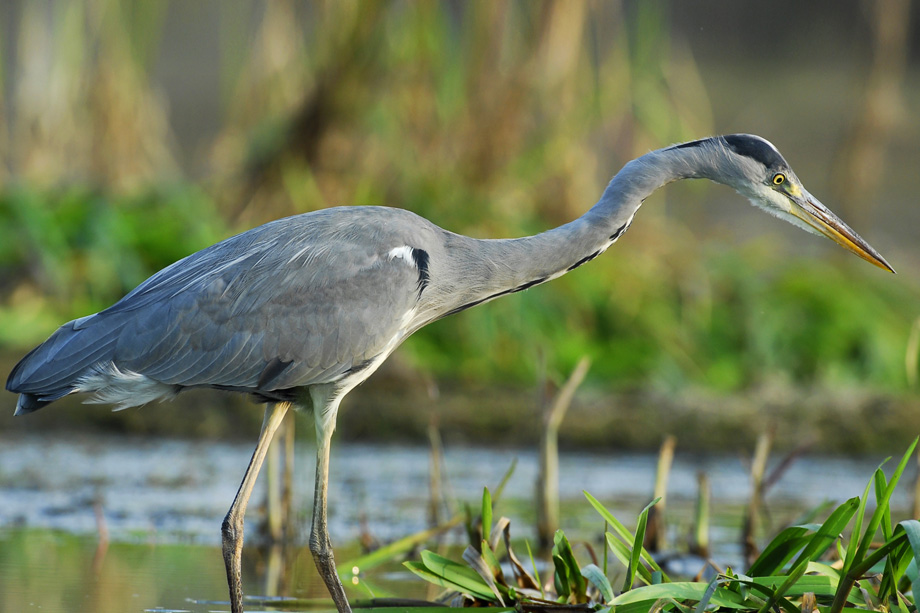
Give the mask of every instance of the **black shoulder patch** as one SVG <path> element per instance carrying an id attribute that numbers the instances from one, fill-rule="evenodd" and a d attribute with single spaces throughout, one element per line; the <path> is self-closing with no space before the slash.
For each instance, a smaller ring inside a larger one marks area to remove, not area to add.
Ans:
<path id="1" fill-rule="evenodd" d="M 735 134 L 722 137 L 726 144 L 730 148 L 737 154 L 751 158 L 759 162 L 768 168 L 779 168 L 788 166 L 777 150 L 764 140 L 749 135 L 741 134 Z"/>
<path id="2" fill-rule="evenodd" d="M 417 284 L 419 296 L 429 283 L 430 279 L 429 264 L 430 256 L 426 251 L 417 248 L 413 248 L 412 251 L 413 258 L 418 269 L 418 282 Z"/>

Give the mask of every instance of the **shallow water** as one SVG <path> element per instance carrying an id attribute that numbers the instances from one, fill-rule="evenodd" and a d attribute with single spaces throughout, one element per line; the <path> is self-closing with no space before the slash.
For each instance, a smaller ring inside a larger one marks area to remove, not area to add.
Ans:
<path id="1" fill-rule="evenodd" d="M 0 611 L 141 611 L 158 607 L 194 611 L 226 610 L 226 585 L 219 545 L 219 524 L 233 497 L 251 452 L 251 444 L 84 436 L 67 438 L 59 435 L 0 438 Z M 429 497 L 429 451 L 423 448 L 339 444 L 333 447 L 330 501 L 330 529 L 340 563 L 359 552 L 354 544 L 363 532 L 383 542 L 426 529 Z M 581 493 L 588 489 L 629 526 L 650 496 L 656 461 L 655 456 L 563 453 L 559 470 L 564 527 L 571 538 L 594 538 L 604 527 Z M 701 471 L 710 477 L 714 510 L 712 533 L 716 558 L 731 563 L 738 559 L 738 528 L 749 489 L 744 462 L 738 458 L 676 455 L 668 493 L 669 532 L 672 542 L 680 543 L 689 529 L 689 516 L 696 494 L 696 474 Z M 530 503 L 537 470 L 537 455 L 529 450 L 491 450 L 463 448 L 444 451 L 444 487 L 448 500 L 477 505 L 484 485 L 494 489 L 515 459 L 518 463 L 496 512 L 510 517 L 514 537 L 533 538 L 534 514 Z M 880 459 L 804 458 L 794 463 L 768 498 L 772 521 L 778 525 L 826 499 L 839 500 L 860 494 Z M 259 549 L 256 526 L 262 513 L 264 479 L 260 479 L 249 509 L 244 566 L 247 593 L 315 598 L 326 596 L 300 539 L 285 552 Z M 409 578 L 396 564 L 368 573 L 357 587 L 349 586 L 351 596 L 433 596 L 425 585 Z M 294 499 L 300 525 L 307 525 L 312 489 L 313 449 L 301 445 L 297 450 Z M 896 493 L 895 506 L 907 507 L 909 486 Z M 461 530 L 448 537 L 458 544 L 464 540 Z M 109 546 L 100 546 L 100 532 L 108 533 Z M 271 604 L 256 604 L 256 608 L 274 610 Z"/>

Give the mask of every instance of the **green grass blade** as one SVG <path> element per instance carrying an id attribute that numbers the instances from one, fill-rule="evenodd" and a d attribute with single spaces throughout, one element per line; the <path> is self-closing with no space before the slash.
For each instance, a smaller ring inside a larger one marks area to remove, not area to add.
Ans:
<path id="1" fill-rule="evenodd" d="M 905 532 L 897 532 L 893 539 L 884 544 L 862 560 L 854 558 L 853 564 L 844 574 L 838 585 L 834 601 L 829 609 L 829 613 L 841 613 L 847 601 L 851 600 L 854 585 L 857 579 L 870 571 L 872 567 L 883 559 L 907 540 Z"/>
<path id="2" fill-rule="evenodd" d="M 918 569 L 920 569 L 920 521 L 914 519 L 901 521 L 898 525 L 903 529 L 907 536 Z"/>
<path id="3" fill-rule="evenodd" d="M 479 574 L 473 569 L 443 557 L 430 551 L 425 550 L 421 552 L 422 563 L 429 572 L 452 584 L 453 588 L 470 594 L 481 599 L 489 601 L 495 599 L 492 591 Z M 414 572 L 414 568 L 408 567 Z"/>
<path id="4" fill-rule="evenodd" d="M 695 609 L 694 613 L 703 613 L 709 605 L 710 602 L 716 590 L 719 586 L 719 575 L 713 577 L 707 586 L 703 595 L 700 599 Z"/>
<path id="5" fill-rule="evenodd" d="M 873 539 L 884 516 L 888 514 L 891 495 L 918 443 L 919 437 L 914 439 L 899 463 L 881 494 L 876 493 L 878 505 L 862 535 L 855 528 L 842 572 L 842 577 L 829 613 L 841 613 L 857 579 L 907 539 L 906 532 L 899 533 L 870 555 L 867 555 Z M 876 476 L 872 481 L 877 484 L 885 483 L 884 479 Z M 868 486 L 860 510 L 860 515 L 863 509 L 868 491 Z M 858 538 L 859 545 L 854 554 L 852 550 Z M 857 526 L 861 525 L 861 516 L 857 516 Z"/>
<path id="6" fill-rule="evenodd" d="M 785 597 L 794 584 L 798 582 L 807 570 L 807 559 L 805 564 L 795 564 L 790 571 L 783 582 L 768 596 L 767 601 L 763 604 L 758 613 L 766 613 L 772 609 L 778 604 L 787 610 L 790 610 L 787 606 L 791 607 Z M 795 608 L 792 608 L 790 612 L 795 613 Z"/>
<path id="7" fill-rule="evenodd" d="M 778 573 L 794 555 L 804 547 L 810 537 L 808 537 L 809 527 L 805 526 L 792 526 L 783 530 L 772 539 L 747 571 L 748 575 L 753 577 L 773 575 Z"/>
<path id="8" fill-rule="evenodd" d="M 813 593 L 817 596 L 828 597 L 834 595 L 837 582 L 837 578 L 823 574 L 819 575 L 806 575 L 802 576 L 787 589 L 785 595 L 791 597 L 799 597 L 808 592 Z M 787 580 L 787 576 L 783 575 L 766 577 L 758 577 L 746 579 L 739 579 L 739 581 L 751 586 L 762 586 L 775 590 Z M 806 572 L 812 572 L 816 570 L 814 566 L 809 566 Z"/>
<path id="9" fill-rule="evenodd" d="M 844 572 L 851 567 L 855 558 L 858 548 L 863 528 L 865 512 L 869 494 L 873 482 L 871 479 L 867 484 L 861 497 L 850 539 L 850 543 L 846 551 L 846 557 L 844 558 L 843 571 Z"/>
<path id="10" fill-rule="evenodd" d="M 680 602 L 690 601 L 698 602 L 705 594 L 709 584 L 702 582 L 671 582 L 637 587 L 614 598 L 611 603 L 619 613 L 621 605 L 643 602 L 652 602 L 662 599 L 670 599 Z M 711 595 L 710 604 L 728 609 L 745 609 L 749 608 L 742 597 L 735 592 L 719 587 Z"/>
<path id="11" fill-rule="evenodd" d="M 571 547 L 562 530 L 557 530 L 554 536 L 554 544 L 552 555 L 556 570 L 557 577 L 563 574 L 565 585 L 569 594 L 574 594 L 577 602 L 584 602 L 587 586 Z"/>
<path id="12" fill-rule="evenodd" d="M 446 589 L 458 591 L 486 601 L 492 601 L 494 596 L 485 584 L 480 581 L 474 582 L 463 580 L 458 582 L 450 579 L 441 574 L 432 571 L 422 562 L 407 561 L 402 564 L 416 575 L 425 580 Z"/>
<path id="13" fill-rule="evenodd" d="M 569 578 L 565 562 L 560 556 L 553 554 L 552 559 L 554 566 L 554 586 L 558 597 L 563 602 L 567 601 L 572 592 L 572 587 Z"/>
<path id="14" fill-rule="evenodd" d="M 616 535 L 627 543 L 633 542 L 634 536 L 622 523 L 595 498 L 589 493 L 585 491 L 584 493 L 588 501 L 613 529 L 612 533 Z"/>
<path id="15" fill-rule="evenodd" d="M 793 568 L 806 566 L 809 561 L 817 561 L 834 542 L 849 523 L 859 506 L 860 502 L 859 498 L 854 497 L 841 504 L 827 519 L 810 539 L 808 543 L 793 564 Z"/>
<path id="16" fill-rule="evenodd" d="M 635 542 L 634 535 L 618 520 L 595 498 L 589 493 L 584 490 L 584 494 L 589 502 L 594 508 L 614 530 L 613 532 L 607 532 L 608 535 L 616 535 L 627 544 Z M 670 578 L 663 571 L 648 551 L 643 548 L 641 550 L 641 556 L 652 570 L 661 573 L 663 582 L 669 582 Z M 612 542 L 608 536 L 608 543 Z"/>
<path id="17" fill-rule="evenodd" d="M 902 577 L 913 560 L 912 549 L 910 542 L 906 539 L 902 539 L 902 544 L 898 547 L 892 550 L 887 557 L 885 566 L 877 592 L 879 601 L 884 603 L 895 597 L 897 591 L 897 587 Z"/>
<path id="18" fill-rule="evenodd" d="M 606 533 L 606 539 L 609 547 L 620 562 L 628 569 L 632 555 L 632 551 L 629 546 L 618 539 L 611 533 Z M 646 584 L 659 583 L 653 580 L 652 574 L 645 565 L 641 564 L 636 569 L 642 579 Z"/>
<path id="19" fill-rule="evenodd" d="M 898 532 L 892 539 L 875 550 L 860 563 L 853 566 L 852 573 L 857 578 L 862 575 L 869 572 L 873 567 L 907 541 L 906 533 L 902 532 Z"/>
<path id="20" fill-rule="evenodd" d="M 893 473 L 881 496 L 877 496 L 878 504 L 861 539 L 858 549 L 854 557 L 854 563 L 859 564 L 866 555 L 869 549 L 884 515 L 888 513 L 890 498 L 904 470 L 918 443 L 918 438 L 915 438 Z"/>
<path id="21" fill-rule="evenodd" d="M 605 536 L 608 545 L 610 549 L 623 566 L 628 569 L 631 552 L 630 548 L 611 533 L 607 532 Z"/>
<path id="22" fill-rule="evenodd" d="M 492 501 L 490 493 L 486 486 L 483 491 L 481 510 L 482 532 L 482 539 L 485 541 L 489 541 L 491 536 L 492 514 Z"/>
<path id="23" fill-rule="evenodd" d="M 357 600 L 353 601 L 349 598 L 352 609 L 359 609 L 361 613 L 444 613 L 451 610 L 444 606 L 362 606 L 366 601 Z M 284 606 L 298 607 L 294 609 L 287 608 L 283 610 L 296 610 L 323 611 L 324 602 L 312 602 L 308 600 L 301 605 L 295 601 L 289 605 L 285 599 Z M 481 607 L 479 611 L 490 613 L 517 613 L 513 607 Z M 271 611 L 281 611 L 273 607 L 280 606 L 269 600 Z M 380 602 L 378 598 L 372 602 Z"/>
<path id="24" fill-rule="evenodd" d="M 899 583 L 909 567 L 920 568 L 920 523 L 916 520 L 906 520 L 898 523 L 894 530 L 894 537 L 906 536 L 906 540 L 897 548 L 891 551 L 886 560 L 886 567 L 878 590 L 879 598 L 883 603 L 893 597 L 900 599 L 900 595 L 897 590 Z"/>
<path id="25" fill-rule="evenodd" d="M 608 548 L 604 546 L 603 550 L 602 567 L 602 571 L 606 577 L 608 570 Z M 609 523 L 605 519 L 603 534 L 607 535 Z"/>
<path id="26" fill-rule="evenodd" d="M 888 483 L 882 471 L 876 471 L 874 478 L 875 483 L 876 501 L 877 507 L 884 503 L 880 498 L 882 494 L 887 488 Z M 880 526 L 882 530 L 882 539 L 886 541 L 890 540 L 892 536 L 892 523 L 890 513 L 885 512 L 882 516 L 882 520 Z"/>
<path id="27" fill-rule="evenodd" d="M 541 594 L 542 599 L 546 599 L 546 597 L 542 581 L 539 574 L 539 570 L 536 564 L 529 542 L 525 540 L 525 543 L 534 573 L 534 577 L 536 582 L 539 587 Z"/>
<path id="28" fill-rule="evenodd" d="M 637 520 L 637 526 L 632 549 L 623 588 L 624 592 L 630 590 L 632 587 L 637 568 L 641 565 L 640 560 L 641 553 L 643 549 L 644 538 L 646 532 L 649 509 L 657 503 L 661 497 L 655 499 L 651 502 L 641 511 Z"/>
<path id="29" fill-rule="evenodd" d="M 610 603 L 614 598 L 614 594 L 613 589 L 608 579 L 599 567 L 594 564 L 589 564 L 580 570 L 583 577 L 589 582 L 600 592 L 603 603 Z"/>
<path id="30" fill-rule="evenodd" d="M 910 558 L 906 558 L 907 562 L 901 565 L 905 558 L 904 554 L 910 549 L 909 541 L 891 552 L 885 559 L 885 566 L 877 592 L 878 601 L 886 604 L 896 590 L 898 580 L 903 573 Z M 882 514 L 880 527 L 883 541 L 890 541 L 893 535 L 892 521 L 889 507 L 888 511 Z M 875 488 L 877 505 L 884 504 L 880 499 L 888 484 L 882 471 L 877 471 L 875 475 Z"/>

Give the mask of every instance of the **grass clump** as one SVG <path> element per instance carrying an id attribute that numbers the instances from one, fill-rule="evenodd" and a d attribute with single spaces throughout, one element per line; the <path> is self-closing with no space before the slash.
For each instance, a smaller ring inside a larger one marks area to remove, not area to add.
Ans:
<path id="1" fill-rule="evenodd" d="M 744 573 L 729 568 L 715 572 L 710 580 L 673 581 L 642 545 L 652 501 L 639 515 L 635 532 L 630 531 L 598 501 L 586 492 L 588 501 L 605 520 L 605 542 L 623 569 L 621 588 L 616 590 L 607 565 L 606 550 L 601 567 L 595 560 L 585 566 L 579 562 L 563 532 L 557 532 L 552 553 L 552 579 L 541 582 L 521 565 L 511 548 L 507 519 L 501 518 L 491 530 L 491 498 L 484 494 L 482 539 L 463 554 L 466 565 L 423 551 L 420 561 L 405 563 L 418 576 L 460 594 L 459 601 L 466 605 L 512 607 L 520 611 L 543 611 L 556 607 L 633 612 L 738 611 L 764 613 L 777 610 L 787 613 L 862 611 L 916 612 L 913 588 L 920 559 L 920 522 L 910 519 L 895 523 L 890 510 L 890 499 L 917 445 L 916 438 L 888 479 L 879 466 L 861 497 L 853 497 L 833 509 L 822 522 L 790 526 L 778 532 Z M 498 561 L 501 536 L 513 577 L 507 577 Z M 876 507 L 869 512 L 870 499 Z"/>

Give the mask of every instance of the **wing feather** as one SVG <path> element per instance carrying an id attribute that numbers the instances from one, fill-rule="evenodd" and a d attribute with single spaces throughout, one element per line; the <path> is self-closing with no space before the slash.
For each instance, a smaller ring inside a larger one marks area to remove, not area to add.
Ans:
<path id="1" fill-rule="evenodd" d="M 391 351 L 404 335 L 405 318 L 418 301 L 418 272 L 411 262 L 386 255 L 429 229 L 418 217 L 393 209 L 350 207 L 307 214 L 270 223 L 202 250 L 156 273 L 113 306 L 97 314 L 66 324 L 15 368 L 7 384 L 8 389 L 37 396 L 69 393 L 88 369 L 114 366 L 122 372 L 130 371 L 173 386 L 215 386 L 271 391 L 332 381 L 383 352 Z M 264 390 L 257 387 L 266 368 L 272 376 L 263 378 Z M 289 364 L 275 373 L 271 364 Z M 402 223 L 392 223 L 397 214 Z"/>

